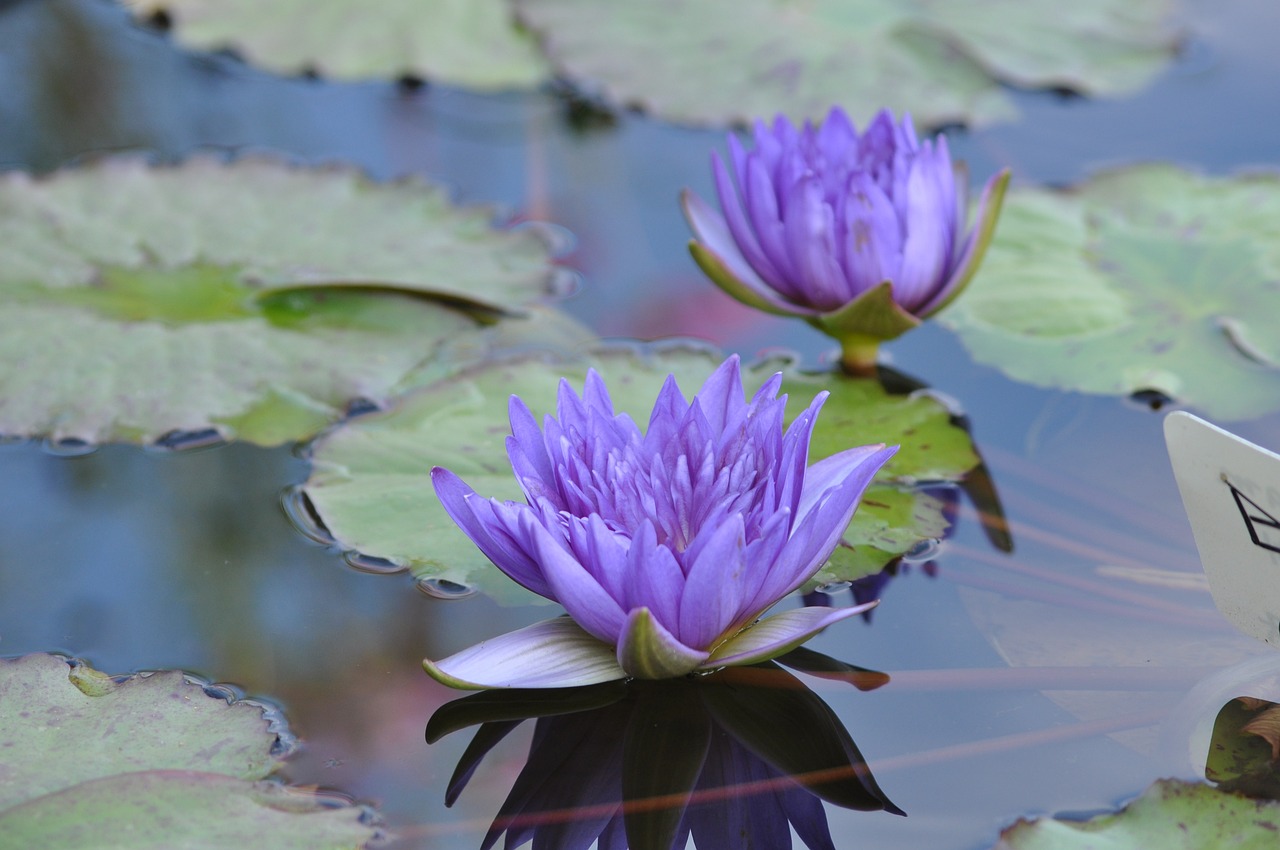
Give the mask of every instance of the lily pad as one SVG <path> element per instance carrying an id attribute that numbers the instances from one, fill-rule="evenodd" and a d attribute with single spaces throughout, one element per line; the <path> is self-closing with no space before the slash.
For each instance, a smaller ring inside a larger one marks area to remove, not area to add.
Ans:
<path id="1" fill-rule="evenodd" d="M 108 160 L 39 180 L 16 172 L 0 178 L 0 421 L 5 435 L 48 435 L 51 439 L 151 441 L 167 434 L 215 429 L 223 435 L 270 445 L 310 436 L 338 417 L 353 398 L 385 404 L 409 374 L 434 360 L 442 343 L 476 332 L 478 320 L 462 308 L 482 308 L 485 321 L 546 294 L 552 275 L 546 248 L 534 233 L 494 231 L 482 211 L 453 209 L 439 191 L 418 183 L 376 184 L 347 168 L 300 169 L 267 159 L 196 159 L 178 167 L 153 167 L 133 158 Z"/>
<path id="2" fill-rule="evenodd" d="M 1038 385 L 1109 394 L 1154 390 L 1220 419 L 1239 420 L 1280 409 L 1280 327 L 1272 320 L 1280 297 L 1280 175 L 1259 174 L 1228 179 L 1209 178 L 1163 164 L 1111 171 L 1067 192 L 1023 188 L 1010 192 L 987 258 L 973 285 L 940 320 L 956 329 L 976 360 L 998 367 L 1014 378 Z"/>
<path id="3" fill-rule="evenodd" d="M 642 3 L 602 0 L 517 0 L 520 17 L 541 36 L 547 55 L 566 76 L 622 105 L 639 105 L 666 119 L 695 124 L 724 124 L 784 113 L 794 118 L 822 118 L 833 104 L 842 105 L 850 114 L 870 116 L 886 104 L 911 112 L 918 122 L 931 126 L 959 122 L 981 124 L 1013 117 L 1017 111 L 1001 86 L 1064 87 L 1088 94 L 1115 95 L 1135 91 L 1150 81 L 1171 58 L 1176 39 L 1167 23 L 1171 0 L 1089 0 L 1066 7 L 1051 0 L 1031 0 L 1015 4 L 985 0 L 823 0 L 784 4 L 771 0 L 652 0 Z"/>
<path id="4" fill-rule="evenodd" d="M 1140 850 L 1157 847 L 1167 850 L 1273 850 L 1280 821 L 1280 803 L 1256 801 L 1204 785 L 1171 780 L 1158 780 L 1142 795 L 1117 813 L 1104 815 L 1082 822 L 1047 819 L 1020 821 L 1002 833 L 996 850 L 1087 850 L 1104 847 L 1114 850 Z"/>
<path id="5" fill-rule="evenodd" d="M 297 0 L 280 0 L 267 6 L 247 0 L 124 0 L 139 16 L 167 15 L 183 44 L 199 49 L 235 48 L 244 52 L 250 60 L 270 70 L 287 73 L 315 71 L 342 78 L 414 76 L 448 84 L 493 90 L 534 87 L 550 75 L 533 39 L 515 24 L 507 0 L 384 0 L 374 8 L 357 0 L 334 0 L 320 4 Z"/>
<path id="6" fill-rule="evenodd" d="M 0 832 L 8 846 L 55 849 L 109 846 L 140 848 L 186 847 L 216 850 L 253 846 L 318 850 L 360 847 L 380 835 L 368 809 L 308 790 L 283 786 L 266 778 L 281 765 L 281 731 L 258 704 L 224 699 L 176 671 L 113 678 L 48 654 L 0 661 Z"/>
<path id="7" fill-rule="evenodd" d="M 501 599 L 530 601 L 529 594 L 499 573 L 449 518 L 436 499 L 428 474 L 433 465 L 445 465 L 482 494 L 501 498 L 522 499 L 505 454 L 508 397 L 515 392 L 539 415 L 554 411 L 556 387 L 562 375 L 580 386 L 589 365 L 603 375 L 616 408 L 645 423 L 664 378 L 672 372 L 687 395 L 697 390 L 722 359 L 718 353 L 687 348 L 640 350 L 608 347 L 572 361 L 525 358 L 484 364 L 407 395 L 394 410 L 348 422 L 321 437 L 312 447 L 312 474 L 302 490 L 338 544 L 409 568 L 416 576 L 481 587 Z M 868 495 L 876 504 L 856 515 L 841 551 L 823 580 L 852 579 L 877 570 L 921 540 L 938 536 L 947 527 L 938 501 L 907 486 L 922 478 L 956 480 L 977 462 L 966 433 L 952 424 L 944 407 L 928 396 L 891 396 L 873 381 L 803 375 L 781 358 L 744 369 L 749 391 L 780 369 L 788 373 L 783 390 L 791 394 L 788 411 L 795 416 L 821 388 L 833 391 L 814 431 L 810 462 L 847 447 L 872 442 L 902 443 L 904 448 L 886 467 Z"/>

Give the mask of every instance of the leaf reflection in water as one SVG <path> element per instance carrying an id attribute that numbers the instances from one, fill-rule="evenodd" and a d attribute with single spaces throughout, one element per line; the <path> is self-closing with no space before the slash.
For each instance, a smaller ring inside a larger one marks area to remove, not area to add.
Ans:
<path id="1" fill-rule="evenodd" d="M 569 689 L 484 691 L 443 705 L 429 721 L 425 735 L 429 744 L 465 727 L 480 726 L 450 780 L 445 802 L 452 806 L 487 753 L 526 719 L 536 718 L 528 759 L 481 845 L 488 850 L 506 833 L 505 847 L 514 848 L 530 841 L 543 848 L 587 848 L 597 839 L 600 850 L 663 850 L 685 846 L 691 835 L 698 848 L 790 847 L 792 828 L 809 849 L 834 848 L 822 801 L 850 809 L 904 814 L 877 785 L 858 749 L 833 711 L 797 678 L 771 662 L 697 677 L 660 681 L 613 682 Z"/>

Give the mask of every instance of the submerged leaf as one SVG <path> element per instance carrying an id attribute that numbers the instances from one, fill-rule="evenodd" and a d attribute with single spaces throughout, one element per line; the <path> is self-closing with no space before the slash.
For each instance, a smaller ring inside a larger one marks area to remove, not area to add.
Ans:
<path id="1" fill-rule="evenodd" d="M 982 271 L 964 298 L 939 318 L 956 329 L 976 360 L 999 367 L 1014 378 L 1036 384 L 1097 393 L 1128 394 L 1151 389 L 1223 419 L 1246 419 L 1280 408 L 1280 327 L 1272 320 L 1280 291 L 1280 175 L 1259 174 L 1228 179 L 1202 177 L 1171 166 L 1149 165 L 1105 173 L 1069 192 L 1028 189 L 1012 190 Z"/>
<path id="2" fill-rule="evenodd" d="M 1176 39 L 1167 24 L 1170 0 L 1088 0 L 1065 8 L 1048 0 L 1012 4 L 993 0 L 819 0 L 807 3 L 779 3 L 772 0 L 653 0 L 643 3 L 595 0 L 518 0 L 520 18 L 539 33 L 551 60 L 572 79 L 622 105 L 640 104 L 661 117 L 687 123 L 742 122 L 783 112 L 795 119 L 822 117 L 833 104 L 867 116 L 886 104 L 911 113 L 921 124 L 984 123 L 1011 117 L 1016 110 L 1001 86 L 1062 87 L 1090 94 L 1114 95 L 1141 89 L 1171 58 Z"/>
<path id="3" fill-rule="evenodd" d="M 413 573 L 481 587 L 506 599 L 528 601 L 533 597 L 500 574 L 448 517 L 431 488 L 429 469 L 443 463 L 485 497 L 522 499 L 506 456 L 507 400 L 515 392 L 540 416 L 553 410 L 559 377 L 566 376 L 579 387 L 589 365 L 606 381 L 615 406 L 645 424 L 664 377 L 673 372 L 686 396 L 696 390 L 719 363 L 718 354 L 690 348 L 650 349 L 603 348 L 577 359 L 558 362 L 530 357 L 487 364 L 465 371 L 406 396 L 394 410 L 346 423 L 313 444 L 313 473 L 303 489 L 328 529 L 344 546 L 409 566 Z M 786 372 L 782 392 L 789 393 L 788 414 L 796 417 L 820 390 L 832 392 L 814 430 L 810 463 L 859 443 L 901 443 L 903 447 L 882 473 L 892 482 L 957 479 L 977 461 L 968 437 L 939 402 L 926 396 L 893 396 L 873 381 L 799 374 L 787 360 L 774 360 L 744 369 L 743 380 L 751 393 L 776 371 Z M 921 540 L 939 536 L 947 528 L 938 499 L 891 485 L 873 485 L 866 498 L 875 502 L 868 511 L 858 510 L 843 544 L 819 578 L 825 580 L 856 578 L 874 571 Z"/>
<path id="4" fill-rule="evenodd" d="M 453 209 L 438 191 L 415 183 L 375 184 L 349 169 L 298 169 L 265 158 L 223 162 L 204 157 L 176 167 L 150 167 L 138 159 L 112 159 L 38 179 L 12 172 L 0 182 L 0 434 L 98 442 L 112 440 L 153 441 L 169 433 L 216 429 L 223 435 L 271 445 L 308 436 L 335 420 L 355 398 L 381 405 L 434 361 L 468 359 L 460 338 L 477 338 L 478 321 L 458 307 L 492 309 L 529 303 L 546 293 L 552 273 L 545 248 L 533 234 L 493 231 L 482 212 Z"/>
<path id="5" fill-rule="evenodd" d="M 163 12 L 175 23 L 179 40 L 198 49 L 214 50 L 231 46 L 243 51 L 254 62 L 277 72 L 296 73 L 311 70 L 346 78 L 417 76 L 449 84 L 492 90 L 535 86 L 550 75 L 533 39 L 515 26 L 505 0 L 384 0 L 375 7 L 353 0 L 317 4 L 298 0 L 272 2 L 269 12 L 253 0 L 124 0 L 141 17 Z"/>
<path id="6" fill-rule="evenodd" d="M 350 848 L 364 845 L 378 834 L 366 810 L 335 798 L 265 780 L 280 764 L 279 728 L 266 717 L 262 707 L 245 701 L 228 702 L 175 670 L 115 679 L 47 654 L 0 661 L 0 833 L 8 846 L 57 850 L 109 845 L 135 848 L 196 847 Z"/>

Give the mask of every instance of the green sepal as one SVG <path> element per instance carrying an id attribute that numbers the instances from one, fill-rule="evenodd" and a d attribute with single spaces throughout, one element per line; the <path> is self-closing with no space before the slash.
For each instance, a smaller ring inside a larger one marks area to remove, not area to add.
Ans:
<path id="1" fill-rule="evenodd" d="M 696 263 L 712 282 L 737 301 L 758 310 L 779 316 L 802 316 L 809 319 L 809 314 L 798 308 L 792 311 L 787 310 L 767 300 L 752 288 L 744 283 L 728 269 L 718 255 L 706 247 L 696 239 L 691 239 L 688 244 L 690 253 Z"/>
<path id="2" fill-rule="evenodd" d="M 631 677 L 642 679 L 662 679 L 679 677 L 695 671 L 708 657 L 708 653 L 691 649 L 682 644 L 655 620 L 647 607 L 642 607 L 629 612 L 617 649 L 618 661 L 624 671 Z"/>

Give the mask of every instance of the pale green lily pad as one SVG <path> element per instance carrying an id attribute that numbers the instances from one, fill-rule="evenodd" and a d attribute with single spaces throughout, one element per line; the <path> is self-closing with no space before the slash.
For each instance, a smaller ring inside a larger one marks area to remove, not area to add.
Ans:
<path id="1" fill-rule="evenodd" d="M 1142 795 L 1117 813 L 1104 815 L 1083 822 L 1046 819 L 1020 821 L 1002 833 L 996 850 L 1146 850 L 1151 847 L 1166 850 L 1274 850 L 1280 825 L 1280 802 L 1253 800 L 1204 785 L 1171 780 L 1158 780 Z"/>
<path id="2" fill-rule="evenodd" d="M 492 211 L 482 207 L 456 208 L 441 189 L 414 178 L 381 184 L 346 166 L 298 167 L 267 156 L 228 160 L 197 156 L 177 166 L 155 166 L 138 157 L 117 157 L 37 178 L 18 171 L 0 176 L 0 295 L 12 285 L 38 283 L 49 288 L 95 286 L 105 271 L 159 273 L 201 265 L 228 268 L 234 280 L 252 289 L 271 290 L 325 285 L 404 289 L 496 311 L 514 311 L 547 295 L 555 276 L 545 239 L 533 229 L 499 231 L 491 226 Z"/>
<path id="3" fill-rule="evenodd" d="M 206 50 L 232 47 L 263 68 L 285 73 L 313 71 L 340 78 L 415 76 L 442 83 L 491 90 L 534 87 L 548 78 L 550 71 L 533 38 L 516 25 L 507 0 L 384 0 L 375 6 L 353 0 L 310 2 L 306 0 L 278 0 L 268 5 L 248 0 L 123 0 L 140 16 L 168 14 L 179 38 L 187 46 Z"/>
<path id="4" fill-rule="evenodd" d="M 697 124 L 722 124 L 785 113 L 794 119 L 823 117 L 834 104 L 865 120 L 887 104 L 929 126 L 960 122 L 982 124 L 1013 117 L 1016 109 L 1001 86 L 1066 87 L 1088 94 L 1115 95 L 1132 92 L 1147 84 L 1170 60 L 1177 40 L 1168 24 L 1171 0 L 1088 0 L 1065 7 L 1050 0 L 1027 0 L 1015 4 L 985 0 L 821 0 L 784 4 L 774 0 L 650 0 L 640 3 L 617 0 L 517 0 L 520 17 L 540 35 L 548 56 L 567 77 L 619 104 L 641 106 L 666 119 Z"/>
<path id="5" fill-rule="evenodd" d="M 559 378 L 568 377 L 579 390 L 589 365 L 602 373 L 616 407 L 644 424 L 666 374 L 673 373 L 687 396 L 693 393 L 723 359 L 718 353 L 684 348 L 650 349 L 601 349 L 570 362 L 528 358 L 485 364 L 406 396 L 394 410 L 349 422 L 316 440 L 312 453 L 313 472 L 303 491 L 339 545 L 407 567 L 416 575 L 482 588 L 501 599 L 529 601 L 530 595 L 499 573 L 449 518 L 435 498 L 428 473 L 435 464 L 449 468 L 485 497 L 522 499 L 505 454 L 508 396 L 518 394 L 538 416 L 553 411 Z M 778 370 L 788 371 L 789 414 L 794 417 L 821 388 L 833 390 L 815 432 L 810 462 L 841 449 L 872 442 L 901 442 L 905 448 L 884 468 L 873 508 L 857 516 L 829 578 L 854 579 L 877 570 L 921 540 L 939 536 L 946 527 L 937 499 L 897 487 L 920 480 L 956 480 L 978 461 L 966 434 L 952 423 L 943 405 L 928 396 L 891 396 L 872 381 L 802 375 L 781 359 L 744 369 L 744 381 L 752 390 Z"/>
<path id="6" fill-rule="evenodd" d="M 266 778 L 281 765 L 276 728 L 260 706 L 210 695 L 178 671 L 136 675 L 119 680 L 48 654 L 0 661 L 0 834 L 8 846 L 58 850 L 93 847 L 232 849 L 246 846 L 346 850 L 364 845 L 379 835 L 366 809 L 300 788 L 285 787 Z"/>
<path id="7" fill-rule="evenodd" d="M 1013 378 L 1039 385 L 1110 395 L 1153 389 L 1219 419 L 1242 420 L 1280 408 L 1280 326 L 1273 320 L 1280 297 L 1280 175 L 1259 174 L 1228 179 L 1204 177 L 1167 165 L 1149 165 L 1106 173 L 1068 192 L 1021 188 L 1010 192 L 985 264 L 967 292 L 939 320 L 955 328 L 977 361 L 999 367 Z"/>
<path id="8" fill-rule="evenodd" d="M 149 442 L 167 434 L 216 430 L 223 435 L 268 445 L 309 437 L 337 418 L 353 399 L 385 404 L 408 380 L 456 352 L 480 325 L 462 306 L 492 309 L 529 303 L 547 292 L 553 274 L 545 246 L 533 232 L 497 232 L 479 210 L 457 210 L 437 191 L 419 183 L 375 184 L 349 169 L 296 169 L 276 161 L 195 159 L 179 167 L 151 167 L 133 158 L 108 160 L 38 180 L 17 172 L 0 178 L 0 406 L 0 433 L 60 440 Z"/>

